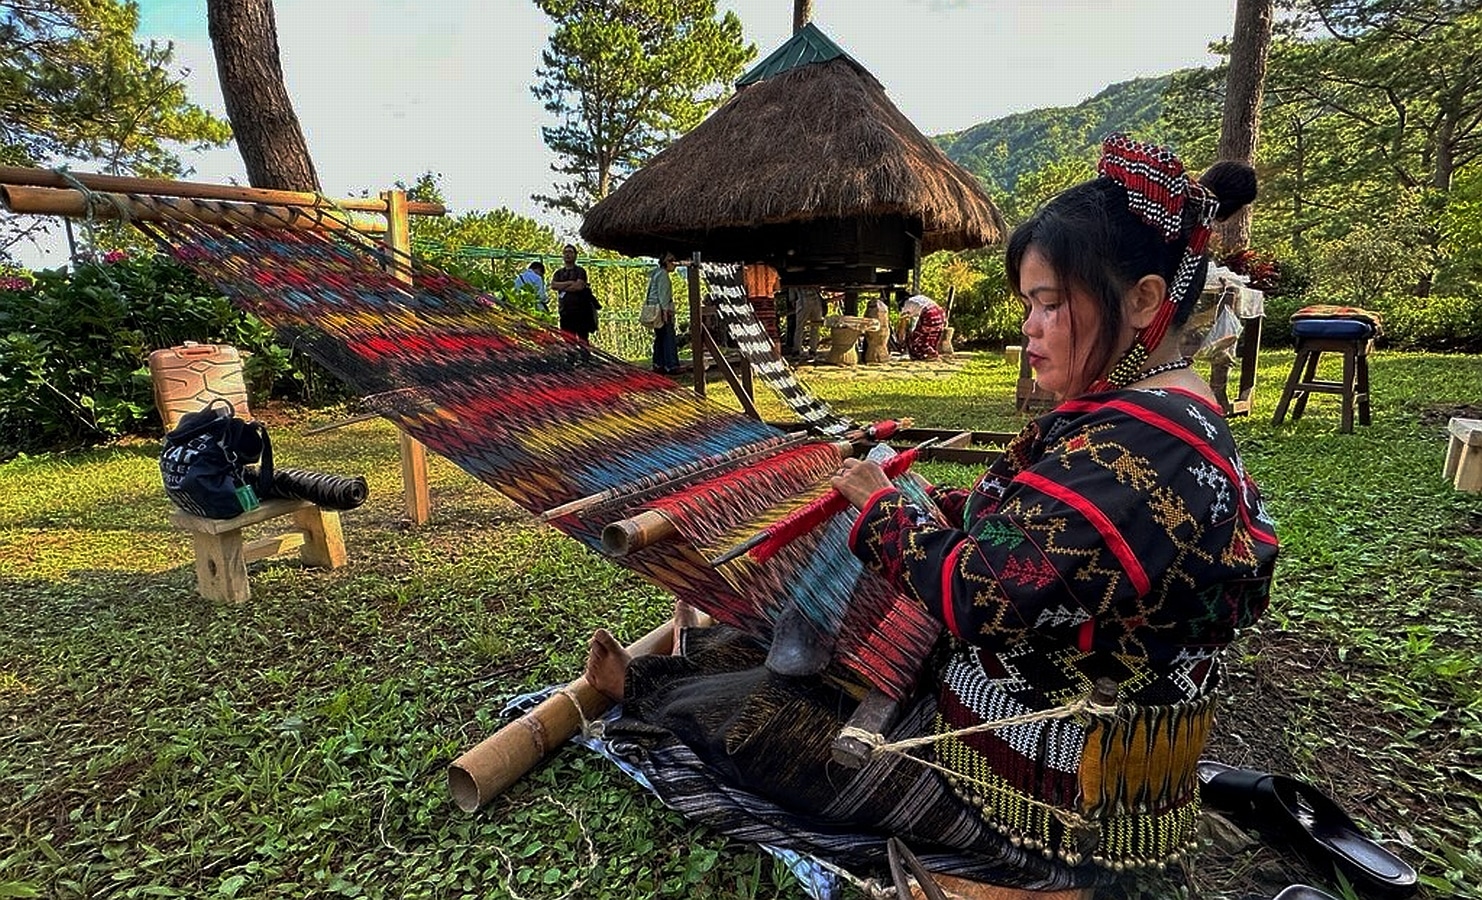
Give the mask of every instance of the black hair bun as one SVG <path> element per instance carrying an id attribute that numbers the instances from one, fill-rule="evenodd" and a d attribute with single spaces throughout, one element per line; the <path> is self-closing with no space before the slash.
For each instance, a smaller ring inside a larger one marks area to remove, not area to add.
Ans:
<path id="1" fill-rule="evenodd" d="M 1258 189 L 1255 171 L 1249 164 L 1235 161 L 1220 161 L 1211 166 L 1199 179 L 1200 183 L 1214 193 L 1220 202 L 1215 219 L 1222 221 L 1237 213 L 1256 198 Z"/>

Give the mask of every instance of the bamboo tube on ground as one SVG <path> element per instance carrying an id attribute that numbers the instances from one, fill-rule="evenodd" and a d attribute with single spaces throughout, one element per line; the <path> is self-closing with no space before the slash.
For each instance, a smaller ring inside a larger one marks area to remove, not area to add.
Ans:
<path id="1" fill-rule="evenodd" d="M 448 785 L 455 803 L 465 812 L 473 812 L 506 789 L 542 760 L 547 754 L 571 738 L 580 729 L 583 713 L 588 720 L 598 717 L 612 705 L 611 701 L 588 683 L 584 676 L 570 683 L 567 688 L 581 702 L 582 714 L 574 707 L 570 696 L 563 692 L 552 695 L 524 716 L 505 726 L 452 762 L 448 770 Z M 626 651 L 633 657 L 670 653 L 673 645 L 674 623 L 671 619 L 628 646 Z"/>
<path id="2" fill-rule="evenodd" d="M 18 185 L 36 187 L 75 189 L 74 181 L 93 191 L 108 191 L 127 194 L 136 194 L 229 201 L 241 203 L 351 210 L 386 214 L 387 205 L 384 199 L 366 198 L 329 199 L 314 193 L 131 177 L 71 172 L 65 178 L 61 172 L 46 169 L 0 166 L 0 185 Z M 441 203 L 423 202 L 408 202 L 405 209 L 409 215 L 445 215 L 446 209 Z"/>

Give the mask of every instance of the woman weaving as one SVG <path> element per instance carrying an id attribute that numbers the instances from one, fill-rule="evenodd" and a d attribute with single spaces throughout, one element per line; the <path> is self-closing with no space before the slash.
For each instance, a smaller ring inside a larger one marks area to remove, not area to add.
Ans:
<path id="1" fill-rule="evenodd" d="M 1278 543 L 1210 389 L 1177 354 L 1177 334 L 1203 285 L 1209 225 L 1255 198 L 1255 173 L 1245 165 L 1221 163 L 1194 182 L 1171 153 L 1114 135 L 1105 142 L 1098 177 L 1058 195 L 1012 233 L 1007 250 L 1008 282 L 1026 305 L 1025 348 L 1041 385 L 1063 399 L 1059 407 L 1029 424 L 971 490 L 931 488 L 935 511 L 907 498 L 875 463 L 847 460 L 831 484 L 859 510 L 848 544 L 859 560 L 942 620 L 947 633 L 924 672 L 923 696 L 909 704 L 887 739 L 928 738 L 910 754 L 877 753 L 857 772 L 829 761 L 829 746 L 855 704 L 837 685 L 769 673 L 761 651 L 722 628 L 684 630 L 680 656 L 630 659 L 605 631 L 594 635 L 586 677 L 625 706 L 625 713 L 660 773 L 655 788 L 694 758 L 718 796 L 736 785 L 782 809 L 725 813 L 694 789 L 680 810 L 738 836 L 786 845 L 849 865 L 879 863 L 886 832 L 925 852 L 927 867 L 998 885 L 1048 890 L 1100 885 L 1125 868 L 1163 865 L 1191 846 L 1198 809 L 1194 767 L 1212 724 L 1222 647 L 1265 610 Z M 1099 678 L 1117 683 L 1115 715 L 1085 702 Z M 840 849 L 849 830 L 874 832 L 876 846 Z M 758 838 L 762 821 L 798 839 Z"/>

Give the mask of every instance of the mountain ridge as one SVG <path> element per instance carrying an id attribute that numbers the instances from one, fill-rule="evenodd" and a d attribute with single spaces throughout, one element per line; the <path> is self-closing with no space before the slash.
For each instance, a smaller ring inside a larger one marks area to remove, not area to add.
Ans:
<path id="1" fill-rule="evenodd" d="M 1113 131 L 1136 132 L 1156 122 L 1163 112 L 1163 96 L 1174 74 L 1133 79 L 1113 84 L 1075 106 L 1051 107 L 1011 114 L 957 131 L 931 137 L 950 159 L 977 175 L 989 191 L 999 196 L 1013 192 L 1020 177 L 1068 155 L 1091 154 L 1106 134 Z"/>

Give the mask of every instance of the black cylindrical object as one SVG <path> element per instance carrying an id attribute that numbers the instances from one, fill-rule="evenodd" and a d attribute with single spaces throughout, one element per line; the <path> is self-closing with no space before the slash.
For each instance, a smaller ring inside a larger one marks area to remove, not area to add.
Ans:
<path id="1" fill-rule="evenodd" d="M 349 477 L 290 467 L 274 467 L 268 485 L 260 484 L 257 469 L 248 469 L 248 478 L 262 499 L 296 499 L 308 501 L 329 509 L 346 510 L 355 508 L 364 503 L 368 495 L 368 484 L 363 476 Z"/>

